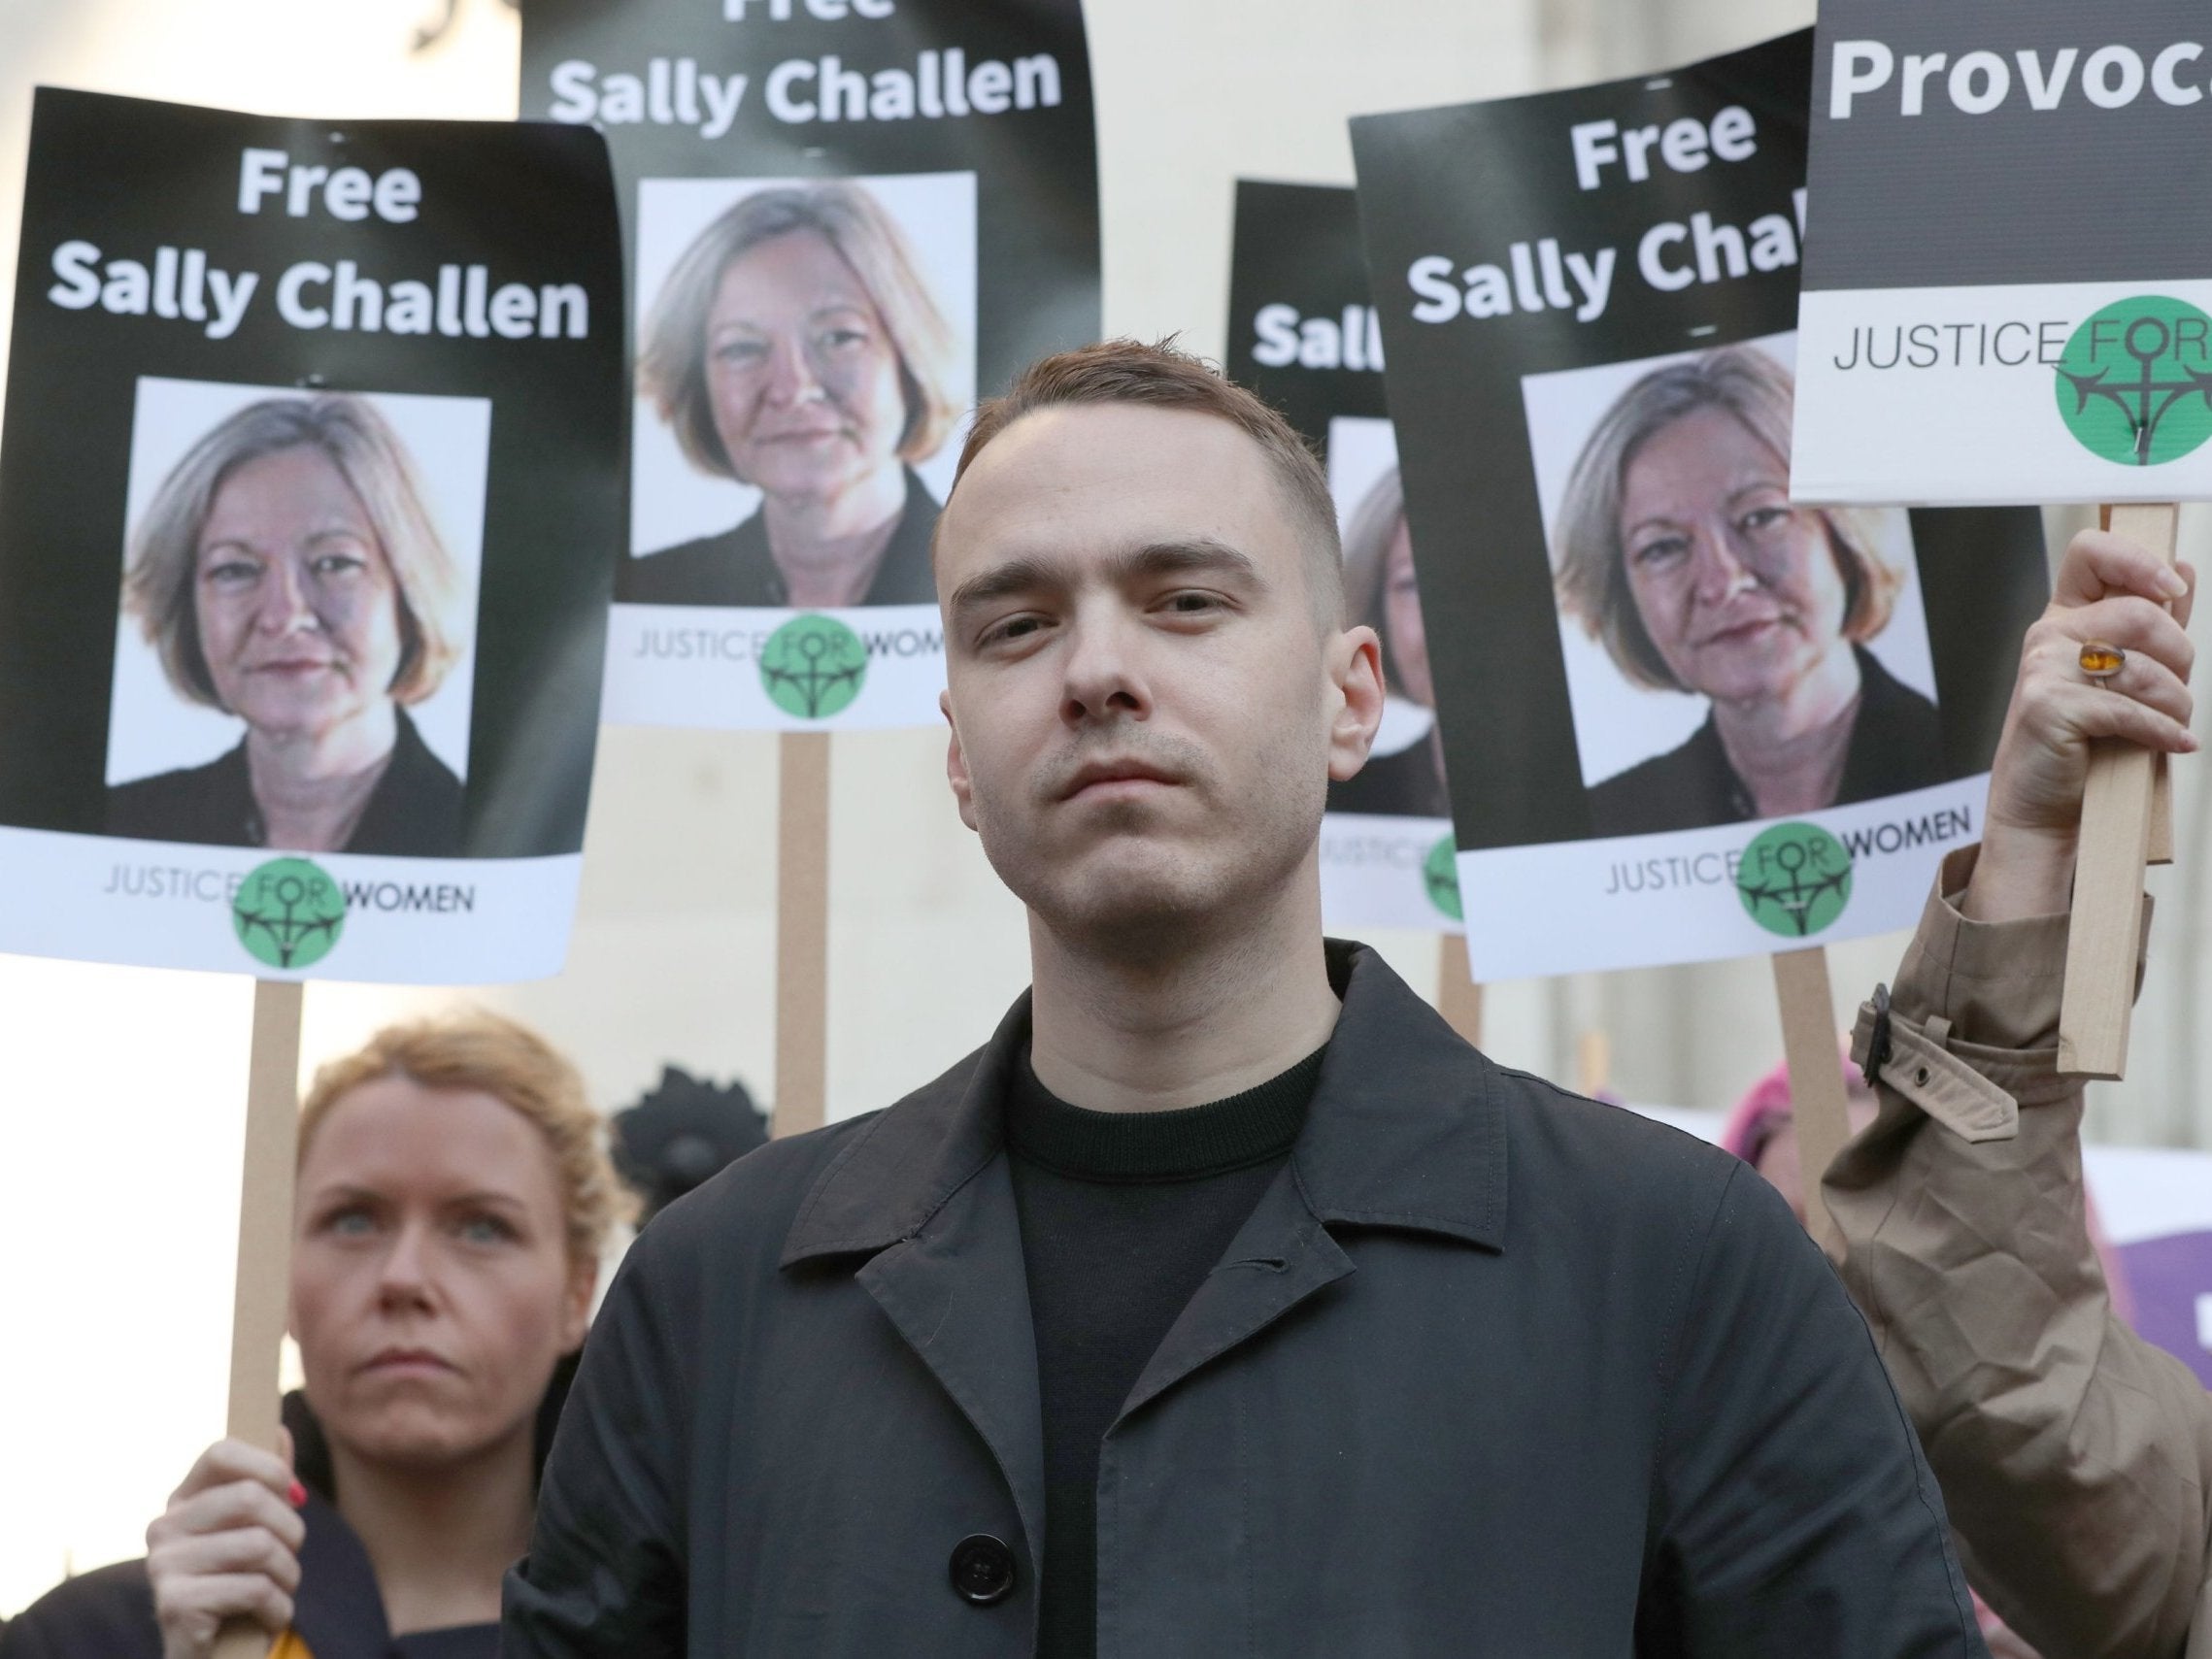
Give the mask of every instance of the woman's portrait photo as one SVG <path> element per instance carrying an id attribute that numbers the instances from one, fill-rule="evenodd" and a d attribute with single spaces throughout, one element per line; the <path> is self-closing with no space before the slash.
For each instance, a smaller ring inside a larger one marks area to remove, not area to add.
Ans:
<path id="1" fill-rule="evenodd" d="M 1338 416 L 1329 427 L 1328 472 L 1341 521 L 1348 618 L 1375 629 L 1380 638 L 1387 697 L 1384 718 L 1364 768 L 1348 780 L 1329 785 L 1327 812 L 1434 818 L 1450 817 L 1429 659 L 1405 512 L 1404 493 L 1391 422 L 1381 419 Z"/>
<path id="2" fill-rule="evenodd" d="M 618 597 L 627 603 L 821 609 L 935 602 L 928 543 L 956 455 L 955 432 L 972 402 L 975 296 L 975 179 L 970 174 L 770 183 L 718 180 L 645 181 L 640 186 L 638 292 L 643 300 L 638 349 L 632 557 L 619 581 Z"/>
<path id="3" fill-rule="evenodd" d="M 149 379 L 139 386 L 108 761 L 107 833 L 140 840 L 439 858 L 460 852 L 473 638 L 490 409 L 484 399 L 295 392 Z"/>
<path id="4" fill-rule="evenodd" d="M 1793 335 L 1666 360 L 1534 377 L 1523 382 L 1551 547 L 1574 719 L 1595 835 L 1625 836 L 1794 815 L 1916 790 L 1947 780 L 1907 516 L 1899 511 L 1799 508 L 1789 502 Z"/>

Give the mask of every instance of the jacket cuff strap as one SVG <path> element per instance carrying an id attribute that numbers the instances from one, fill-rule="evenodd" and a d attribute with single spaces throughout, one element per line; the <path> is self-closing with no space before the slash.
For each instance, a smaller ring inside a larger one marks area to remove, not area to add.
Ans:
<path id="1" fill-rule="evenodd" d="M 1893 1012 L 1886 986 L 1881 986 L 1874 999 L 1861 1005 L 1853 1035 L 1852 1055 L 1869 1081 L 1883 1083 L 1969 1144 L 2012 1139 L 2018 1134 L 2019 1111 L 2016 1099 L 1950 1048 L 1950 1020 L 1934 1014 L 1919 1024 Z"/>

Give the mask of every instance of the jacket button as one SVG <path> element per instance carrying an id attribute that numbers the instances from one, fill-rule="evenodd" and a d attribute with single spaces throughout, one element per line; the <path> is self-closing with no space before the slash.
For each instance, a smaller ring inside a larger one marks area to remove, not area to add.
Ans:
<path id="1" fill-rule="evenodd" d="M 1007 1544 L 994 1536 L 980 1534 L 961 1539 L 953 1551 L 949 1563 L 949 1578 L 955 1592 L 971 1604 L 981 1607 L 996 1604 L 1012 1593 L 1017 1576 L 1016 1559 Z"/>

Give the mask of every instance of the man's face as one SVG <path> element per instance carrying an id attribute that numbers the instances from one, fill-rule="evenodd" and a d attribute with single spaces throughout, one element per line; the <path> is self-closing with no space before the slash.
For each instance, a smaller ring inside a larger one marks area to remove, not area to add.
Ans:
<path id="1" fill-rule="evenodd" d="M 1237 906 L 1271 900 L 1312 859 L 1327 783 L 1359 770 L 1382 707 L 1374 633 L 1319 622 L 1305 547 L 1264 451 L 1229 422 L 1198 412 L 1108 405 L 1051 409 L 1023 416 L 988 446 L 959 483 L 939 526 L 937 581 L 947 616 L 951 781 L 962 814 L 1006 883 L 1055 930 L 1169 943 L 1163 928 L 1233 915 Z"/>

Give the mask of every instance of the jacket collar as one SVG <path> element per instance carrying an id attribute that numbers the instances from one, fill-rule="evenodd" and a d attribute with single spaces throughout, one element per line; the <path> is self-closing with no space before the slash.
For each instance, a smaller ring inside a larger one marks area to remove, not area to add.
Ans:
<path id="1" fill-rule="evenodd" d="M 1291 1162 L 1307 1202 L 1319 1220 L 1436 1233 L 1500 1251 L 1505 1243 L 1507 1135 L 1495 1066 L 1463 1039 L 1368 946 L 1331 941 L 1331 973 L 1343 986 L 1343 1011 L 1329 1045 L 1305 1128 L 1294 1147 Z"/>
<path id="2" fill-rule="evenodd" d="M 1502 1250 L 1506 1209 L 1506 1131 L 1495 1071 L 1367 946 L 1331 941 L 1327 946 L 1332 980 L 1341 987 L 1343 1006 L 1291 1162 L 1298 1195 L 1318 1221 L 1425 1231 Z M 782 1266 L 828 1255 L 872 1252 L 915 1236 L 948 1200 L 998 1155 L 1003 1145 L 1002 1104 L 1014 1065 L 1029 1039 L 1030 1000 L 1024 992 L 983 1048 L 858 1129 L 820 1177 L 787 1235 Z"/>

